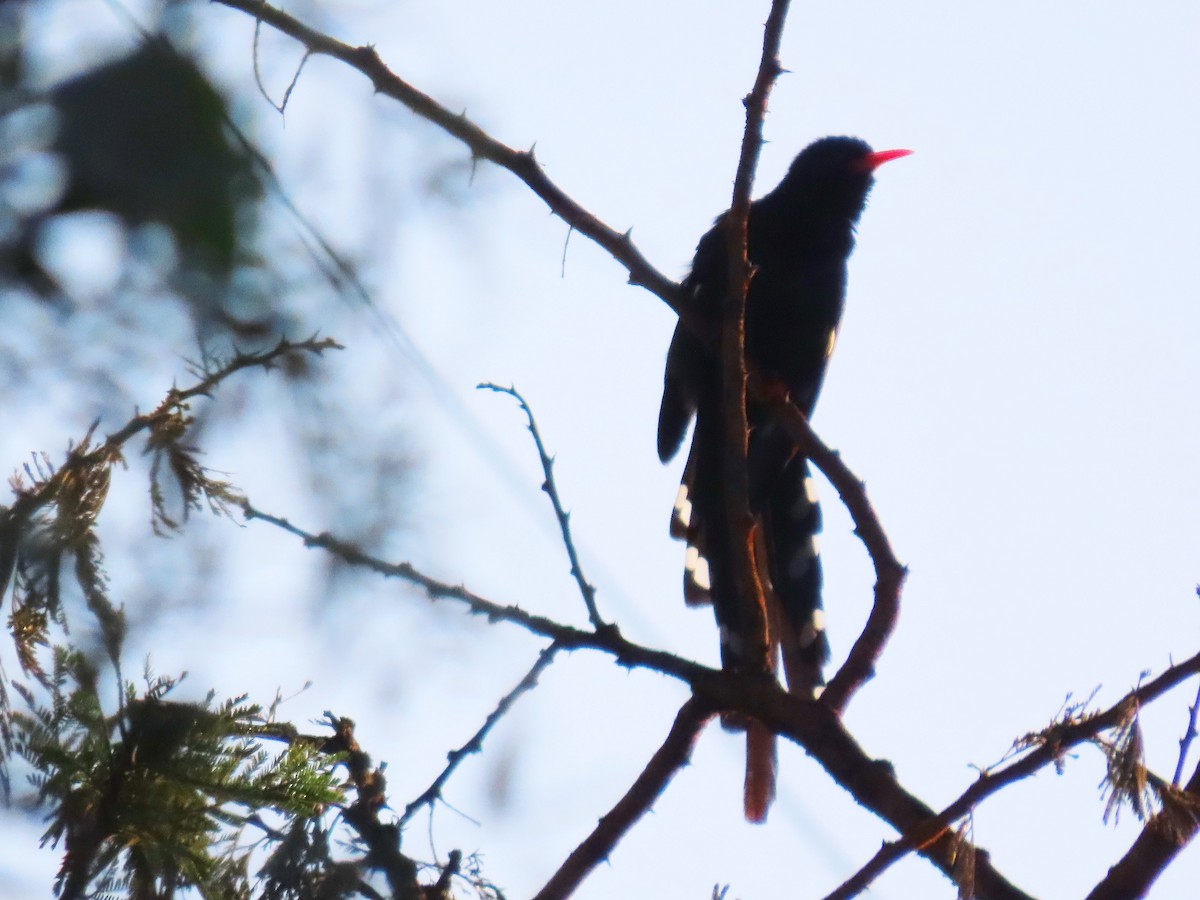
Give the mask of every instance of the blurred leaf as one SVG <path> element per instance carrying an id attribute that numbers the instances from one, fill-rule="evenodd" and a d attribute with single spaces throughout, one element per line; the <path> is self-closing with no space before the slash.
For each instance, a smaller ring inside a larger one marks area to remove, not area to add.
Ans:
<path id="1" fill-rule="evenodd" d="M 54 146 L 66 165 L 67 186 L 55 212 L 104 209 L 132 226 L 154 221 L 169 227 L 186 259 L 224 276 L 231 270 L 238 244 L 239 203 L 260 193 L 248 158 L 226 138 L 226 101 L 192 62 L 161 44 L 147 43 L 131 54 L 61 84 L 50 95 L 61 120 Z"/>

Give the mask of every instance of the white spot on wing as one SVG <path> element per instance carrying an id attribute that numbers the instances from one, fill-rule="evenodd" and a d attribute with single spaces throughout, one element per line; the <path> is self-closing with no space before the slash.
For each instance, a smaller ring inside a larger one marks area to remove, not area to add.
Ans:
<path id="1" fill-rule="evenodd" d="M 819 639 L 825 628 L 825 619 L 823 610 L 818 609 L 813 611 L 809 622 L 805 624 L 798 638 L 799 643 L 802 648 L 806 648 L 810 646 Z"/>

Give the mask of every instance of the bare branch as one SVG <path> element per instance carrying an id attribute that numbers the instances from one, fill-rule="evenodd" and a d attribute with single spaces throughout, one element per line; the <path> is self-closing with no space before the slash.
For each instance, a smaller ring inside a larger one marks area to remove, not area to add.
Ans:
<path id="1" fill-rule="evenodd" d="M 607 858 L 618 842 L 659 797 L 676 773 L 689 762 L 694 741 L 713 712 L 701 701 L 692 696 L 680 709 L 666 739 L 627 792 L 607 814 L 601 818 L 595 829 L 568 857 L 561 867 L 535 896 L 534 900 L 558 900 L 569 896 L 596 866 Z"/>
<path id="2" fill-rule="evenodd" d="M 1029 897 L 995 869 L 987 852 L 972 846 L 950 828 L 992 794 L 1058 761 L 1067 750 L 1127 721 L 1129 704 L 1144 706 L 1200 671 L 1200 653 L 1130 692 L 1106 711 L 1048 728 L 1027 738 L 1028 754 L 994 771 L 984 773 L 955 801 L 938 814 L 902 787 L 888 763 L 870 758 L 844 726 L 837 712 L 822 700 L 805 700 L 789 694 L 776 684 L 730 672 L 720 672 L 660 651 L 631 643 L 616 633 L 584 632 L 520 610 L 491 603 L 462 588 L 449 586 L 424 576 L 406 564 L 385 564 L 326 535 L 315 536 L 247 506 L 247 517 L 263 519 L 302 537 L 308 545 L 325 547 L 351 562 L 411 581 L 424 588 L 432 598 L 453 597 L 493 619 L 509 621 L 555 640 L 564 648 L 587 647 L 610 653 L 622 664 L 649 668 L 685 681 L 709 711 L 747 714 L 803 747 L 855 800 L 897 829 L 903 836 L 883 849 L 869 865 L 871 878 L 914 849 L 953 879 L 963 852 L 973 855 L 976 896 L 983 900 L 1018 900 Z M 1145 836 L 1149 855 L 1165 853 L 1161 837 Z M 1188 792 L 1200 794 L 1200 771 L 1189 784 Z M 1146 827 L 1163 829 L 1163 812 Z M 1097 896 L 1136 896 L 1114 893 Z"/>
<path id="3" fill-rule="evenodd" d="M 934 811 L 902 787 L 888 763 L 870 758 L 846 730 L 839 716 L 823 702 L 793 696 L 772 680 L 716 670 L 666 652 L 629 642 L 614 628 L 601 631 L 583 631 L 515 607 L 496 604 L 460 586 L 449 585 L 426 576 L 407 563 L 387 563 L 327 534 L 314 535 L 282 519 L 244 504 L 245 517 L 265 521 L 302 538 L 307 546 L 322 548 L 348 562 L 388 576 L 401 578 L 421 588 L 432 599 L 452 598 L 494 621 L 505 621 L 552 640 L 563 649 L 589 648 L 610 654 L 620 665 L 650 669 L 686 682 L 708 711 L 748 715 L 803 747 L 856 801 L 906 835 L 926 827 L 937 838 L 917 849 L 952 879 L 963 844 L 952 835 L 937 832 Z M 995 870 L 984 850 L 975 853 L 977 894 L 981 900 L 1026 900 L 1027 896 Z M 1144 703 L 1153 698 L 1152 690 L 1163 683 L 1164 676 L 1139 689 Z M 1193 662 L 1200 670 L 1200 656 Z M 1076 742 L 1087 739 L 1080 734 Z"/>
<path id="4" fill-rule="evenodd" d="M 762 55 L 753 88 L 744 100 L 746 119 L 730 208 L 725 218 L 729 274 L 728 291 L 722 316 L 720 357 L 722 362 L 721 406 L 723 419 L 722 475 L 725 500 L 725 525 L 729 534 L 730 565 L 745 625 L 738 637 L 743 646 L 747 664 L 765 673 L 772 669 L 772 657 L 763 584 L 758 572 L 754 543 L 755 522 L 749 506 L 747 451 L 749 430 L 747 414 L 746 303 L 753 272 L 748 256 L 748 229 L 751 193 L 762 142 L 762 130 L 769 93 L 781 68 L 777 57 L 789 0 L 774 0 L 764 31 Z M 747 815 L 760 820 L 766 809 L 748 809 Z"/>
<path id="5" fill-rule="evenodd" d="M 1198 684 L 1197 695 L 1189 709 L 1189 716 L 1186 731 L 1179 741 L 1180 751 L 1177 763 L 1172 780 L 1172 785 L 1178 788 L 1190 747 L 1197 735 L 1197 716 L 1200 709 L 1200 686 Z"/>
<path id="6" fill-rule="evenodd" d="M 577 582 L 593 627 L 599 630 L 612 627 L 601 618 L 595 601 L 596 589 L 584 576 L 570 529 L 569 518 L 570 514 L 563 509 L 553 474 L 553 460 L 547 453 L 531 409 L 522 395 L 513 387 L 506 388 L 492 383 L 478 384 L 478 388 L 511 395 L 517 401 L 527 417 L 529 430 L 535 443 L 544 474 L 543 489 L 549 497 L 560 526 L 563 540 L 571 566 L 571 574 Z"/>
<path id="7" fill-rule="evenodd" d="M 464 604 L 472 613 L 485 616 L 491 621 L 503 621 L 519 626 L 534 634 L 549 638 L 565 650 L 588 648 L 610 653 L 620 665 L 648 668 L 676 678 L 690 685 L 721 673 L 678 656 L 634 643 L 624 638 L 614 625 L 599 631 L 589 631 L 573 627 L 526 611 L 516 606 L 506 606 L 489 600 L 460 585 L 452 585 L 427 576 L 408 563 L 390 563 L 368 554 L 354 545 L 326 533 L 314 534 L 293 524 L 286 519 L 262 511 L 243 501 L 243 514 L 248 519 L 266 522 L 301 538 L 307 547 L 320 548 L 332 553 L 347 563 L 365 568 L 387 577 L 397 577 L 420 588 L 431 600 L 452 599 Z"/>
<path id="8" fill-rule="evenodd" d="M 424 806 L 431 805 L 442 796 L 442 789 L 462 761 L 471 754 L 480 752 L 484 740 L 498 721 L 502 718 L 520 695 L 530 690 L 535 686 L 540 675 L 553 660 L 559 649 L 556 644 L 552 644 L 541 652 L 534 664 L 513 689 L 502 698 L 495 709 L 485 720 L 483 724 L 465 744 L 448 754 L 448 764 L 423 793 L 407 805 L 399 820 L 401 829 Z"/>
<path id="9" fill-rule="evenodd" d="M 1103 731 L 1127 727 L 1131 709 L 1145 705 L 1200 671 L 1200 653 L 1185 662 L 1170 668 L 1154 680 L 1130 692 L 1105 711 L 1068 722 L 1055 724 L 1022 742 L 1031 749 L 1028 754 L 997 770 L 982 773 L 964 793 L 941 812 L 905 831 L 899 840 L 885 844 L 875 856 L 826 900 L 855 896 L 890 866 L 915 849 L 922 851 L 932 840 L 954 843 L 955 836 L 949 830 L 955 822 L 969 815 L 983 800 L 1009 785 L 1032 775 L 1046 766 L 1055 763 L 1072 747 L 1094 739 Z M 1167 814 L 1165 810 L 1150 821 L 1143 833 L 1143 838 L 1154 829 L 1163 830 L 1163 823 L 1154 824 Z M 1186 790 L 1193 793 L 1200 791 L 1200 769 Z M 1107 897 L 1133 897 L 1141 894 L 1121 892 L 1101 895 Z M 1146 837 L 1146 843 L 1156 846 L 1152 837 Z"/>
<path id="10" fill-rule="evenodd" d="M 517 151 L 492 137 L 463 115 L 454 113 L 400 78 L 384 64 L 373 46 L 354 47 L 308 26 L 274 6 L 258 0 L 216 0 L 221 4 L 244 12 L 302 43 L 310 53 L 333 57 L 359 71 L 371 81 L 376 91 L 402 103 L 413 112 L 438 126 L 465 144 L 475 158 L 488 160 L 510 171 L 524 182 L 559 216 L 572 228 L 584 234 L 605 249 L 629 271 L 629 283 L 647 288 L 678 313 L 683 309 L 677 285 L 651 265 L 632 242 L 629 233 L 617 232 L 581 206 L 545 175 L 531 151 Z"/>
<path id="11" fill-rule="evenodd" d="M 746 307 L 753 271 L 748 255 L 748 233 L 751 191 L 762 143 L 762 130 L 769 93 L 780 70 L 778 51 L 789 0 L 774 0 L 765 28 L 761 59 L 753 87 L 745 99 L 746 119 L 730 208 L 726 216 L 726 247 L 728 258 L 728 285 L 720 332 L 722 445 L 721 450 L 725 529 L 729 532 L 722 565 L 729 565 L 737 597 L 722 600 L 740 607 L 738 642 L 742 648 L 740 664 L 748 671 L 774 676 L 775 647 L 769 625 L 771 616 L 756 551 L 756 521 L 750 507 L 748 459 L 749 429 L 747 408 Z M 750 722 L 746 729 L 747 759 L 745 780 L 744 811 L 748 821 L 763 822 L 776 793 L 775 738 L 758 723 Z"/>
<path id="12" fill-rule="evenodd" d="M 1149 821 L 1131 847 L 1087 896 L 1087 900 L 1127 900 L 1146 896 L 1154 883 L 1166 868 L 1193 839 L 1200 828 L 1200 766 L 1194 772 L 1177 798 L 1168 793 L 1161 794 L 1164 808 Z"/>
<path id="13" fill-rule="evenodd" d="M 518 176 L 565 221 L 603 247 L 630 272 L 630 283 L 645 287 L 673 308 L 692 329 L 709 339 L 703 324 L 687 313 L 677 285 L 655 269 L 635 247 L 628 233 L 620 234 L 575 202 L 542 172 L 531 152 L 517 151 L 494 139 L 463 115 L 455 114 L 395 75 L 369 46 L 353 47 L 308 26 L 279 9 L 257 0 L 216 0 L 221 4 L 240 10 L 301 42 L 311 53 L 331 56 L 358 70 L 371 80 L 377 91 L 395 99 L 466 144 L 475 158 L 490 160 Z M 792 407 L 782 415 L 799 446 L 833 482 L 855 518 L 857 530 L 871 553 L 877 575 L 874 610 L 847 660 L 825 691 L 826 702 L 838 711 L 844 710 L 851 696 L 872 676 L 877 659 L 895 626 L 904 573 L 866 499 L 862 486 L 827 448 L 806 438 L 811 432 L 799 411 Z M 769 65 L 759 70 L 767 86 L 778 73 L 777 40 L 786 4 L 774 3 L 764 43 L 764 59 Z M 750 397 L 779 409 L 779 401 L 757 388 L 751 377 Z"/>
<path id="14" fill-rule="evenodd" d="M 834 890 L 825 896 L 822 900 L 845 900 L 858 896 L 893 863 L 899 859 L 896 849 L 898 842 L 885 842 L 872 858 Z"/>

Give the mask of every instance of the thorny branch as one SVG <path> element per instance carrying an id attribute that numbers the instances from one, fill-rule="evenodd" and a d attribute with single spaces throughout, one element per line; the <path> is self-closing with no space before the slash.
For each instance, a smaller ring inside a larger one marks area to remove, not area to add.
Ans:
<path id="1" fill-rule="evenodd" d="M 561 530 L 563 542 L 571 565 L 571 574 L 576 581 L 585 604 L 591 623 L 598 631 L 611 626 L 602 619 L 596 604 L 596 588 L 588 581 L 583 573 L 570 527 L 570 515 L 562 505 L 553 473 L 553 459 L 547 453 L 532 411 L 525 399 L 513 386 L 507 388 L 491 383 L 480 384 L 477 388 L 507 394 L 516 399 L 527 418 L 529 430 L 535 443 L 544 475 L 542 488 L 550 499 Z"/>
<path id="2" fill-rule="evenodd" d="M 1184 735 L 1179 739 L 1180 751 L 1175 770 L 1172 779 L 1172 785 L 1178 786 L 1181 779 L 1190 747 L 1197 735 L 1197 717 L 1200 710 L 1200 684 L 1198 684 L 1196 697 L 1189 709 L 1188 723 Z"/>
<path id="3" fill-rule="evenodd" d="M 950 828 L 995 792 L 1059 761 L 1068 750 L 1126 722 L 1131 703 L 1143 707 L 1200 671 L 1200 653 L 1133 690 L 1106 711 L 1066 723 L 1056 724 L 1025 739 L 1029 753 L 997 770 L 984 773 L 955 801 L 938 814 L 900 786 L 889 764 L 869 758 L 825 702 L 802 700 L 769 683 L 715 670 L 668 653 L 631 642 L 617 633 L 583 631 L 513 607 L 493 603 L 461 586 L 452 586 L 426 576 L 407 563 L 386 563 L 328 535 L 315 535 L 246 504 L 246 517 L 269 522 L 302 538 L 308 546 L 325 548 L 351 563 L 406 580 L 422 588 L 433 599 L 452 598 L 494 621 L 508 621 L 554 641 L 564 649 L 589 648 L 607 653 L 624 666 L 646 668 L 684 681 L 712 712 L 740 712 L 755 717 L 775 731 L 804 747 L 859 803 L 888 822 L 903 835 L 882 852 L 874 874 L 915 849 L 952 877 L 961 854 L 972 850 L 976 858 L 975 889 L 979 898 L 1018 898 L 1027 896 L 996 872 L 985 852 L 969 846 Z"/>
<path id="4" fill-rule="evenodd" d="M 472 613 L 485 616 L 489 621 L 505 621 L 519 626 L 534 634 L 551 639 L 564 650 L 590 648 L 608 652 L 623 666 L 648 668 L 690 684 L 695 680 L 703 680 L 705 673 L 716 674 L 714 670 L 666 652 L 633 643 L 611 629 L 590 631 L 563 624 L 549 618 L 528 612 L 519 607 L 495 603 L 460 585 L 454 585 L 427 576 L 407 562 L 391 563 L 368 554 L 353 544 L 326 533 L 314 534 L 293 524 L 286 519 L 261 511 L 247 501 L 243 505 L 243 513 L 248 520 L 261 520 L 299 537 L 307 547 L 323 549 L 334 554 L 347 563 L 365 568 L 387 577 L 397 577 L 422 589 L 431 600 L 452 599 L 464 604 Z"/>
<path id="5" fill-rule="evenodd" d="M 494 603 L 462 586 L 450 585 L 423 574 L 409 563 L 388 563 L 328 534 L 312 534 L 279 517 L 258 510 L 247 502 L 243 508 L 247 519 L 260 519 L 297 536 L 308 546 L 322 548 L 348 562 L 387 576 L 398 577 L 421 588 L 432 600 L 453 599 L 493 621 L 505 621 L 552 640 L 564 650 L 589 648 L 609 654 L 622 666 L 649 669 L 685 682 L 710 711 L 743 713 L 761 721 L 772 730 L 804 747 L 858 802 L 906 835 L 935 818 L 935 812 L 901 787 L 889 765 L 867 756 L 837 716 L 821 702 L 801 699 L 764 680 L 716 670 L 675 655 L 631 642 L 615 631 L 585 631 L 515 607 Z M 978 852 L 977 882 L 981 898 L 1022 898 L 1026 896 L 992 868 L 985 853 Z M 962 844 L 942 837 L 918 849 L 950 876 Z"/>
<path id="6" fill-rule="evenodd" d="M 557 644 L 552 644 L 541 652 L 535 663 L 515 687 L 501 699 L 496 708 L 487 718 L 471 739 L 459 748 L 448 753 L 448 764 L 426 790 L 414 800 L 407 805 L 398 823 L 402 829 L 423 806 L 431 805 L 442 797 L 442 789 L 463 760 L 471 754 L 480 752 L 485 738 L 495 725 L 506 713 L 519 696 L 535 687 L 539 676 L 552 662 L 559 649 Z"/>
<path id="7" fill-rule="evenodd" d="M 88 440 L 75 450 L 67 464 L 59 468 L 56 475 L 35 492 L 19 492 L 18 500 L 9 510 L 9 514 L 28 514 L 53 500 L 73 465 L 84 467 L 118 459 L 123 446 L 132 438 L 144 431 L 154 432 L 164 423 L 187 409 L 187 402 L 200 396 L 208 396 L 217 385 L 238 371 L 255 367 L 270 369 L 283 357 L 291 353 L 308 352 L 318 356 L 328 349 L 344 349 L 334 339 L 313 339 L 297 342 L 282 339 L 271 349 L 257 353 L 239 354 L 224 365 L 207 374 L 193 386 L 182 390 L 172 387 L 157 408 L 149 413 L 136 415 L 94 449 L 86 450 Z"/>
<path id="8" fill-rule="evenodd" d="M 531 152 L 516 151 L 488 134 L 462 114 L 454 114 L 389 70 L 372 46 L 354 47 L 310 27 L 280 9 L 258 0 L 216 0 L 222 4 L 244 12 L 302 43 L 310 53 L 334 57 L 369 77 L 377 91 L 396 100 L 464 143 L 475 158 L 488 160 L 514 173 L 572 228 L 598 243 L 629 271 L 629 283 L 642 286 L 664 301 L 701 335 L 705 325 L 691 316 L 678 286 L 651 265 L 633 243 L 628 232 L 620 235 L 571 198 L 542 171 Z M 855 521 L 856 531 L 867 547 L 876 571 L 875 604 L 866 626 L 848 658 L 824 692 L 825 703 L 842 713 L 853 695 L 873 675 L 876 663 L 895 626 L 905 571 L 889 545 L 883 529 L 868 500 L 863 483 L 813 433 L 802 413 L 792 404 L 764 391 L 751 372 L 747 389 L 749 396 L 773 409 L 799 447 L 834 484 Z M 784 15 L 786 4 L 775 3 L 764 41 L 764 60 L 777 59 L 777 49 L 771 46 L 775 17 Z M 765 72 L 768 85 L 774 76 L 769 65 Z"/>
<path id="9" fill-rule="evenodd" d="M 730 561 L 745 626 L 738 639 L 744 643 L 748 663 L 763 672 L 770 672 L 772 648 L 768 633 L 768 613 L 754 547 L 755 523 L 750 509 L 747 460 L 749 428 L 747 414 L 746 303 L 753 272 L 748 256 L 748 227 L 752 188 L 763 139 L 762 132 L 768 97 L 781 68 L 777 57 L 789 0 L 774 0 L 765 28 L 762 55 L 753 88 L 744 101 L 746 118 L 730 208 L 727 215 L 728 290 L 721 318 L 720 358 L 722 362 L 721 398 L 724 422 L 721 472 L 724 483 L 725 525 L 729 534 Z"/>
<path id="10" fill-rule="evenodd" d="M 513 607 L 500 607 L 465 590 L 431 580 L 405 564 L 383 564 L 326 535 L 310 536 L 282 520 L 245 507 L 247 518 L 262 518 L 303 537 L 310 546 L 322 546 L 352 561 L 420 584 L 432 598 L 454 597 L 467 603 L 473 611 L 516 623 L 568 646 L 589 646 L 612 653 L 622 664 L 643 666 L 684 679 L 714 710 L 735 709 L 754 715 L 805 747 L 857 799 L 897 827 L 905 836 L 895 845 L 910 844 L 949 873 L 957 848 L 947 826 L 996 790 L 1058 759 L 1067 748 L 1117 724 L 1105 713 L 1043 733 L 1045 741 L 1005 769 L 984 775 L 958 800 L 938 816 L 902 789 L 886 766 L 866 757 L 837 718 L 853 695 L 870 676 L 895 623 L 904 573 L 867 501 L 864 489 L 833 452 L 819 443 L 796 408 L 785 405 L 778 410 L 801 448 L 835 484 L 855 519 L 856 528 L 872 556 L 877 575 L 875 608 L 848 659 L 832 680 L 820 705 L 795 699 L 772 686 L 746 683 L 727 673 L 719 673 L 659 651 L 638 647 L 615 635 L 578 631 Z M 354 48 L 313 30 L 272 6 L 250 0 L 217 0 L 244 11 L 303 42 L 310 52 L 335 56 L 367 75 L 379 91 L 395 98 L 468 144 L 474 157 L 488 159 L 515 173 L 563 219 L 602 245 L 630 271 L 630 282 L 645 286 L 683 315 L 677 287 L 642 258 L 627 234 L 621 236 L 576 204 L 542 173 L 531 152 L 515 151 L 490 137 L 463 116 L 454 115 L 392 74 L 371 47 Z M 1125 699 L 1144 704 L 1200 668 L 1196 657 L 1172 668 Z M 1024 896 L 995 872 L 981 852 L 976 871 L 978 897 Z M 1092 896 L 1132 896 L 1111 889 L 1118 865 Z M 1123 863 L 1133 858 L 1164 812 L 1151 821 Z M 1200 769 L 1187 786 L 1194 792 Z M 765 400 L 751 383 L 752 397 Z"/>
<path id="11" fill-rule="evenodd" d="M 747 670 L 770 676 L 774 670 L 775 642 L 770 632 L 766 590 L 756 551 L 756 521 L 749 504 L 749 430 L 747 406 L 746 304 L 754 272 L 748 256 L 748 233 L 751 191 L 761 149 L 768 96 L 781 70 L 778 53 L 789 0 L 774 0 L 765 26 L 762 53 L 753 88 L 744 100 L 746 118 L 730 208 L 725 218 L 728 285 L 720 320 L 721 404 L 723 435 L 721 450 L 724 509 L 722 526 L 728 531 L 727 552 L 742 624 L 738 637 Z M 758 721 L 746 725 L 747 759 L 743 812 L 750 821 L 762 822 L 776 793 L 775 740 Z"/>
<path id="12" fill-rule="evenodd" d="M 581 206 L 544 174 L 532 151 L 517 151 L 489 135 L 464 115 L 454 113 L 392 72 L 383 62 L 372 45 L 354 47 L 308 26 L 274 6 L 257 0 L 216 0 L 221 4 L 244 12 L 302 43 L 310 53 L 333 57 L 359 71 L 371 81 L 376 91 L 400 102 L 416 114 L 432 122 L 466 145 L 474 158 L 488 160 L 510 171 L 524 182 L 558 215 L 572 227 L 598 243 L 628 270 L 630 283 L 644 287 L 659 297 L 678 313 L 683 310 L 677 285 L 650 264 L 633 243 L 629 233 L 618 233 Z"/>

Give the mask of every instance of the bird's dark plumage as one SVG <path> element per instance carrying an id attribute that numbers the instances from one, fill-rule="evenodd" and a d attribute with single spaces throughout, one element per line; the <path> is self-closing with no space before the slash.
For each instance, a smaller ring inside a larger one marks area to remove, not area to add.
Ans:
<path id="1" fill-rule="evenodd" d="M 748 224 L 748 257 L 754 269 L 746 304 L 746 360 L 755 371 L 786 390 L 801 413 L 812 416 L 843 311 L 847 259 L 854 245 L 854 227 L 864 208 L 877 166 L 908 151 L 873 152 L 867 143 L 847 136 L 820 139 L 800 152 L 777 188 L 751 205 Z M 725 421 L 721 405 L 722 369 L 718 352 L 680 321 L 668 353 L 658 428 L 658 453 L 664 462 L 676 455 L 694 415 L 696 428 L 672 522 L 672 534 L 688 541 L 684 594 L 690 603 L 712 602 L 720 630 L 723 665 L 742 669 L 749 637 L 732 570 L 722 471 Z M 758 528 L 759 574 L 768 594 L 769 646 L 780 646 L 790 691 L 809 694 L 821 683 L 821 669 L 828 655 L 821 605 L 821 570 L 815 542 L 821 518 L 807 462 L 763 407 L 748 403 L 748 497 Z M 699 241 L 691 271 L 682 286 L 696 315 L 717 333 L 728 290 L 727 218 L 724 214 Z M 767 743 L 750 725 L 748 735 L 747 818 L 762 820 L 774 791 L 772 742 L 769 794 L 752 798 L 752 772 Z M 759 759 L 756 790 L 762 795 L 765 761 Z"/>

